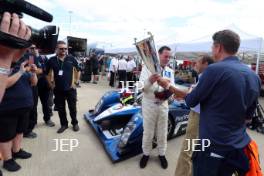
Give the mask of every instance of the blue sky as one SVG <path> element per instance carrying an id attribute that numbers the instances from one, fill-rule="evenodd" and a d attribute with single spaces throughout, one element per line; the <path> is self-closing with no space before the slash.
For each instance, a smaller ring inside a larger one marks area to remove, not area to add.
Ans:
<path id="1" fill-rule="evenodd" d="M 133 41 L 135 37 L 141 39 L 145 37 L 147 32 L 151 31 L 155 38 L 156 44 L 165 44 L 179 42 L 188 42 L 206 36 L 210 36 L 214 32 L 229 27 L 231 24 L 250 34 L 257 36 L 264 36 L 264 22 L 263 24 L 264 14 L 262 11 L 264 4 L 264 0 L 170 0 L 79 0 L 28 0 L 31 2 L 45 9 L 54 15 L 54 19 L 53 24 L 60 26 L 61 31 L 60 38 L 62 39 L 71 34 L 73 36 L 87 38 L 89 43 L 96 43 L 100 46 L 113 48 L 128 47 L 132 46 Z M 47 23 L 28 17 L 24 20 L 32 26 L 39 29 Z M 69 11 L 72 11 L 71 33 L 70 30 L 70 16 Z"/>

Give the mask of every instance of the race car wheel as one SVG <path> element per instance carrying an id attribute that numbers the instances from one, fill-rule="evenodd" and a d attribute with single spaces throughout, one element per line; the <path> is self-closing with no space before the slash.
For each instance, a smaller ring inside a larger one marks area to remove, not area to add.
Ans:
<path id="1" fill-rule="evenodd" d="M 172 116 L 170 115 L 169 114 L 168 123 L 168 132 L 167 139 L 171 139 L 173 136 L 175 128 L 175 122 Z"/>

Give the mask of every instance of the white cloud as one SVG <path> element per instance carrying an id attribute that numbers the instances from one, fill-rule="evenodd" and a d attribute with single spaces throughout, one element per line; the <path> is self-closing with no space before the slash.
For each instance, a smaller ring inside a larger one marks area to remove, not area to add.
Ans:
<path id="1" fill-rule="evenodd" d="M 160 1 L 146 0 L 67 0 L 29 0 L 32 2 L 52 12 L 55 6 L 59 6 L 60 8 L 73 11 L 72 34 L 81 37 L 87 37 L 89 42 L 104 41 L 108 43 L 112 43 L 114 47 L 126 47 L 131 46 L 134 37 L 140 38 L 144 38 L 144 32 L 150 31 L 154 34 L 156 42 L 164 44 L 174 42 L 181 42 L 188 41 L 199 38 L 203 36 L 209 36 L 215 31 L 223 29 L 231 24 L 235 24 L 240 29 L 256 36 L 263 36 L 264 26 L 262 22 L 264 15 L 262 11 L 264 4 L 263 0 L 200 0 L 164 0 Z M 58 25 L 62 26 L 62 36 L 69 34 L 68 14 L 60 14 L 58 21 L 62 21 Z M 172 26 L 164 22 L 167 19 L 171 19 L 175 17 L 184 19 L 184 23 L 177 25 L 176 23 Z M 39 26 L 39 22 L 34 22 L 35 26 Z M 83 18 L 87 20 L 79 20 L 79 16 Z M 98 30 L 98 33 L 94 32 Z M 99 31 L 105 31 L 104 33 Z"/>

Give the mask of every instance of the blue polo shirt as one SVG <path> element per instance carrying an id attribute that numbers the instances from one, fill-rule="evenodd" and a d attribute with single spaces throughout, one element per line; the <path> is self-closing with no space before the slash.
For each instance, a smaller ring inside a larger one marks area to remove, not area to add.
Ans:
<path id="1" fill-rule="evenodd" d="M 232 56 L 226 58 L 221 62 L 210 65 L 204 72 L 197 86 L 185 99 L 188 106 L 193 107 L 200 103 L 201 107 L 199 133 L 200 139 L 210 139 L 212 148 L 218 151 L 221 150 L 240 149 L 246 146 L 250 142 L 250 138 L 246 132 L 246 127 L 245 122 L 246 118 L 251 118 L 256 106 L 256 102 L 258 99 L 261 85 L 259 77 L 247 66 L 239 61 L 238 57 Z"/>
<path id="2" fill-rule="evenodd" d="M 66 56 L 63 62 L 56 56 L 54 56 L 49 59 L 46 66 L 46 74 L 47 74 L 51 71 L 49 70 L 53 70 L 54 74 L 55 85 L 55 89 L 60 90 L 67 91 L 71 89 L 72 89 L 73 70 L 73 68 L 75 68 L 79 71 L 80 69 L 78 63 L 75 58 L 71 56 Z M 59 74 L 62 70 L 62 75 L 59 75 Z"/>
<path id="3" fill-rule="evenodd" d="M 9 110 L 14 110 L 22 108 L 32 108 L 33 106 L 33 98 L 30 80 L 31 76 L 31 74 L 27 72 L 20 77 L 20 78 L 13 86 L 7 89 L 6 90 L 2 101 L 0 104 L 0 110 L 1 112 Z M 11 76 L 12 75 L 18 72 L 20 67 L 20 63 L 17 63 L 11 68 L 12 72 Z"/>

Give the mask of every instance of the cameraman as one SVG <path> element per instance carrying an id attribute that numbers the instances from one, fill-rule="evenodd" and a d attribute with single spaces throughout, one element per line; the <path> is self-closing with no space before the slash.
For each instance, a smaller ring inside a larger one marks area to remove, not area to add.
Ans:
<path id="1" fill-rule="evenodd" d="M 8 76 L 10 72 L 10 70 L 11 62 L 14 61 L 18 60 L 23 55 L 25 50 L 21 49 L 22 50 L 15 50 L 2 45 L 0 45 L 0 105 L 5 92 Z M 31 37 L 31 32 L 30 28 L 26 26 L 24 22 L 18 18 L 18 15 L 5 12 L 2 17 L 2 18 L 0 26 L 0 31 L 17 37 L 20 38 L 27 40 Z M 0 176 L 2 176 L 2 173 L 0 169 Z M 11 20 L 12 17 L 12 22 Z"/>
<path id="2" fill-rule="evenodd" d="M 6 88 L 6 83 L 10 70 L 11 62 L 20 59 L 23 54 L 24 54 L 25 50 L 23 49 L 14 49 L 6 47 L 7 46 L 0 45 L 0 103 L 2 99 Z M 30 28 L 26 26 L 24 22 L 20 20 L 17 14 L 11 14 L 7 12 L 5 12 L 2 17 L 0 28 L 1 32 L 3 32 L 14 36 L 20 38 L 27 40 L 31 37 L 31 32 Z"/>

